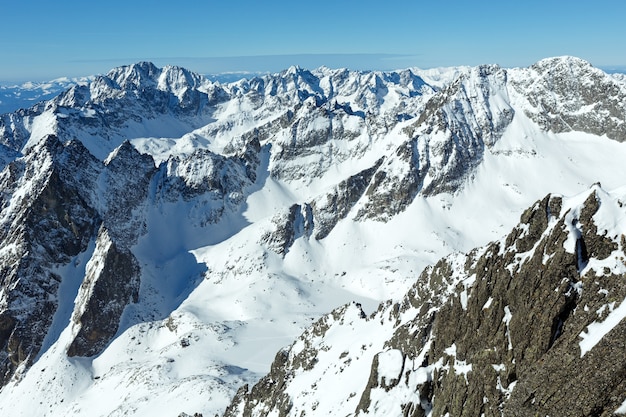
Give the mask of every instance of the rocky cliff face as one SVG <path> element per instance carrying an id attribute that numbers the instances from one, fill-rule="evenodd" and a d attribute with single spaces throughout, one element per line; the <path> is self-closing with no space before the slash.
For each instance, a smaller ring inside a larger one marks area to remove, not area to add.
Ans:
<path id="1" fill-rule="evenodd" d="M 3 379 L 5 383 L 22 362 L 29 363 L 35 358 L 51 323 L 56 307 L 55 300 L 59 285 L 63 278 L 56 272 L 55 267 L 66 263 L 79 253 L 87 249 L 91 235 L 98 225 L 97 213 L 89 203 L 89 192 L 78 186 L 71 167 L 64 162 L 74 160 L 92 169 L 88 153 L 77 142 L 63 146 L 56 137 L 49 136 L 28 152 L 24 157 L 13 162 L 2 172 L 2 208 L 3 226 L 1 238 L 2 246 L 2 295 L 1 299 L 3 328 L 0 354 Z M 91 173 L 88 168 L 84 178 L 87 183 Z M 84 161 L 79 158 L 80 153 L 88 158 Z"/>
<path id="2" fill-rule="evenodd" d="M 625 229 L 613 227 L 613 222 L 626 216 L 622 195 L 611 195 L 596 186 L 589 192 L 570 200 L 554 195 L 548 196 L 524 212 L 517 227 L 505 238 L 468 254 L 450 256 L 424 271 L 404 298 L 398 302 L 383 303 L 375 313 L 367 317 L 357 305 L 345 306 L 320 319 L 288 348 L 278 353 L 269 374 L 252 388 L 242 387 L 224 416 L 277 415 L 319 415 L 329 410 L 342 415 L 468 416 L 481 415 L 583 415 L 588 416 L 611 415 L 622 405 L 626 381 L 623 356 L 625 283 Z M 363 378 L 365 368 L 370 376 Z"/>

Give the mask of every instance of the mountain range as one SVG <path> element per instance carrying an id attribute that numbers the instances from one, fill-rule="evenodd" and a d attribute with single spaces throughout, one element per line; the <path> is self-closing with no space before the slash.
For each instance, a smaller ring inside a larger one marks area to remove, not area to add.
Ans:
<path id="1" fill-rule="evenodd" d="M 626 82 L 574 57 L 547 58 L 527 68 L 506 69 L 495 65 L 386 72 L 291 68 L 282 72 L 229 82 L 213 81 L 180 67 L 159 68 L 147 62 L 121 67 L 70 86 L 57 96 L 0 117 L 0 412 L 17 416 L 242 415 L 402 415 L 406 416 L 517 415 L 626 415 L 624 348 L 625 248 Z"/>

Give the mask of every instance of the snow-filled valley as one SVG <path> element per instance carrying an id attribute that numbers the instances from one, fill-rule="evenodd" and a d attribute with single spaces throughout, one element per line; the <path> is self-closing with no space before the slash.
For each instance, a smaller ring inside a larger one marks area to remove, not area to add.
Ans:
<path id="1" fill-rule="evenodd" d="M 574 57 L 546 59 L 529 68 L 504 69 L 494 66 L 399 71 L 390 73 L 291 68 L 281 73 L 221 85 L 177 67 L 157 68 L 147 62 L 115 69 L 24 111 L 0 115 L 1 169 L 1 240 L 0 345 L 4 386 L 0 389 L 0 414 L 19 416 L 177 416 L 181 413 L 223 414 L 239 387 L 256 384 L 269 370 L 273 360 L 305 332 L 316 334 L 311 325 L 341 305 L 353 316 L 374 314 L 382 303 L 401 302 L 425 268 L 454 253 L 464 254 L 510 234 L 527 208 L 552 193 L 575 202 L 586 199 L 590 189 L 608 190 L 615 200 L 622 198 L 626 167 L 626 83 Z M 319 359 L 322 371 L 302 372 L 286 392 L 303 400 L 292 408 L 311 415 L 354 414 L 376 355 L 381 387 L 401 371 L 402 352 L 385 348 L 398 326 L 356 321 L 351 325 L 330 324 Z M 581 335 L 580 357 L 612 329 L 598 323 L 619 322 L 624 318 L 621 298 Z M 385 404 L 385 389 L 371 391 L 372 415 L 393 415 L 402 392 Z M 458 375 L 467 378 L 473 371 L 453 346 L 444 347 Z M 609 235 L 624 233 L 623 210 L 603 214 Z M 416 382 L 449 365 L 436 362 L 412 375 Z M 347 351 L 351 361 L 332 361 Z M 412 361 L 423 362 L 427 349 Z M 293 357 L 305 348 L 292 346 Z"/>

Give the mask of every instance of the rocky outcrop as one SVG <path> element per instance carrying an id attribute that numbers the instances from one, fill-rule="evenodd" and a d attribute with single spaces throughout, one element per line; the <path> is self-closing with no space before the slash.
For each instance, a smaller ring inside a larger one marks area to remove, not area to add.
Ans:
<path id="1" fill-rule="evenodd" d="M 252 387 L 245 385 L 240 388 L 233 399 L 232 403 L 225 410 L 224 417 L 267 415 L 273 414 L 283 417 L 299 414 L 300 409 L 294 409 L 294 400 L 287 391 L 297 372 L 304 371 L 311 371 L 316 366 L 318 349 L 324 350 L 324 346 L 319 346 L 317 341 L 325 335 L 334 323 L 343 324 L 352 320 L 365 320 L 365 316 L 359 304 L 351 304 L 337 309 L 328 315 L 321 318 L 308 329 L 290 349 L 281 350 L 277 353 L 269 374 L 262 378 L 257 384 Z M 308 410 L 314 412 L 315 408 Z"/>
<path id="2" fill-rule="evenodd" d="M 423 187 L 423 182 L 429 170 L 429 162 L 426 155 L 426 148 L 419 150 L 417 146 L 425 146 L 424 142 L 420 143 L 416 140 L 412 140 L 398 148 L 394 157 L 377 169 L 366 189 L 364 203 L 357 213 L 355 219 L 362 219 L 371 218 L 384 221 L 405 210 L 411 204 Z"/>
<path id="3" fill-rule="evenodd" d="M 96 244 L 94 254 L 86 267 L 86 273 L 77 297 L 78 302 L 72 320 L 77 328 L 76 335 L 67 350 L 68 356 L 93 356 L 101 353 L 118 330 L 120 319 L 125 308 L 129 304 L 138 302 L 140 278 L 140 269 L 138 263 L 133 254 L 126 250 L 120 250 L 110 238 L 106 229 L 101 228 Z"/>
<path id="4" fill-rule="evenodd" d="M 314 223 L 313 212 L 311 206 L 307 204 L 303 205 L 293 204 L 285 214 L 276 216 L 273 220 L 275 227 L 274 231 L 267 232 L 262 236 L 260 242 L 276 253 L 284 257 L 288 252 L 295 240 L 303 236 L 307 238 L 313 233 Z"/>
<path id="5" fill-rule="evenodd" d="M 240 390 L 224 416 L 272 415 L 316 415 L 312 402 L 322 411 L 336 406 L 336 413 L 352 415 L 462 416 L 539 415 L 588 416 L 611 415 L 625 401 L 626 371 L 621 359 L 626 326 L 622 304 L 626 298 L 625 230 L 606 228 L 626 216 L 621 197 L 611 196 L 595 185 L 591 191 L 570 201 L 558 196 L 548 196 L 523 213 L 520 223 L 507 237 L 463 256 L 454 254 L 424 271 L 402 301 L 384 303 L 371 316 L 360 319 L 348 308 L 340 309 L 322 319 L 303 334 L 292 346 L 278 354 L 270 374 L 254 387 Z M 337 381 L 362 372 L 367 363 L 371 364 L 368 378 L 344 388 Z M 334 404 L 324 404 L 328 395 Z M 327 385 L 333 386 L 333 395 L 328 392 Z M 344 352 L 336 359 L 333 352 Z M 355 345 L 363 347 L 357 355 Z"/>
<path id="6" fill-rule="evenodd" d="M 347 178 L 334 187 L 332 191 L 316 200 L 311 204 L 316 222 L 316 229 L 315 238 L 319 240 L 325 238 L 332 230 L 340 220 L 346 218 L 351 210 L 355 205 L 363 196 L 372 179 L 373 175 L 383 162 L 382 157 L 373 166 Z"/>
<path id="7" fill-rule="evenodd" d="M 157 171 L 154 165 L 154 160 L 148 155 L 142 155 L 128 142 L 124 142 L 110 154 L 104 162 L 104 168 L 99 179 L 100 183 L 99 188 L 92 191 L 101 191 L 98 198 L 104 225 L 113 240 L 119 245 L 125 248 L 130 248 L 136 242 L 137 238 L 147 232 L 143 213 L 144 205 L 149 193 L 151 182 Z"/>
<path id="8" fill-rule="evenodd" d="M 175 205 L 182 201 L 188 214 L 184 222 L 190 227 L 203 227 L 220 222 L 225 214 L 238 212 L 245 203 L 245 199 L 258 180 L 259 172 L 261 148 L 258 138 L 253 138 L 248 142 L 243 144 L 241 149 L 227 156 L 204 149 L 199 149 L 187 156 L 173 156 L 161 164 L 151 186 L 153 193 L 150 197 L 152 204 L 160 206 Z"/>

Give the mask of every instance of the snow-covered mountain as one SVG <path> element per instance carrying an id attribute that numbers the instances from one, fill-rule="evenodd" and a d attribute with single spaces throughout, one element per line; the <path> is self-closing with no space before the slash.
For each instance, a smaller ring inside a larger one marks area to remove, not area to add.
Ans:
<path id="1" fill-rule="evenodd" d="M 325 410 L 383 415 L 397 405 L 409 414 L 460 415 L 458 408 L 440 406 L 436 398 L 466 385 L 464 400 L 489 399 L 482 412 L 493 413 L 514 403 L 543 380 L 523 378 L 521 372 L 542 373 L 545 325 L 529 332 L 513 324 L 524 314 L 548 317 L 556 305 L 522 305 L 534 289 L 523 285 L 551 253 L 576 254 L 569 241 L 587 230 L 587 222 L 577 226 L 565 208 L 584 213 L 578 197 L 548 197 L 551 212 L 535 225 L 526 218 L 539 209 L 528 210 L 509 239 L 484 247 L 511 231 L 524 210 L 549 193 L 587 196 L 593 183 L 595 201 L 618 201 L 621 195 L 603 192 L 623 186 L 626 172 L 626 83 L 575 57 L 549 58 L 523 70 L 489 66 L 385 72 L 290 68 L 280 73 L 229 83 L 214 82 L 179 67 L 158 68 L 148 62 L 121 67 L 30 108 L 0 116 L 0 274 L 2 278 L 0 296 L 0 411 L 14 415 L 172 415 L 199 412 L 209 415 L 223 412 L 240 386 L 261 383 L 249 392 L 240 390 L 227 414 L 277 410 L 280 415 L 320 414 Z M 515 339 L 512 356 L 498 351 L 490 391 L 469 384 L 485 361 L 475 356 L 502 343 L 499 323 L 511 324 L 510 337 L 538 333 L 529 346 Z M 547 344 L 571 351 L 582 328 L 593 334 L 592 315 L 570 311 L 561 320 L 577 322 Z M 511 273 L 497 279 L 520 288 L 518 298 L 481 289 L 489 280 L 475 266 L 482 261 Z M 595 259 L 620 259 L 588 252 L 585 268 L 554 272 L 576 287 L 576 305 L 587 296 L 583 278 Z M 480 309 L 464 315 L 476 303 L 492 297 L 492 337 L 474 341 L 468 334 L 480 328 Z M 615 203 L 593 230 L 603 232 L 621 249 L 620 205 Z M 604 308 L 614 320 L 622 292 L 605 286 L 615 303 Z M 416 364 L 403 382 L 377 375 L 403 372 L 408 359 Z M 562 248 L 544 249 L 543 238 L 552 235 Z M 623 400 L 616 392 L 602 407 L 619 406 Z M 412 343 L 413 330 L 426 323 L 420 341 Z M 351 381 L 334 390 L 343 368 Z M 600 310 L 602 300 L 592 299 L 587 307 Z M 624 272 L 608 265 L 618 281 Z M 281 350 L 305 331 L 288 351 Z M 588 366 L 585 358 L 571 366 Z M 451 382 L 436 379 L 446 372 Z"/>

